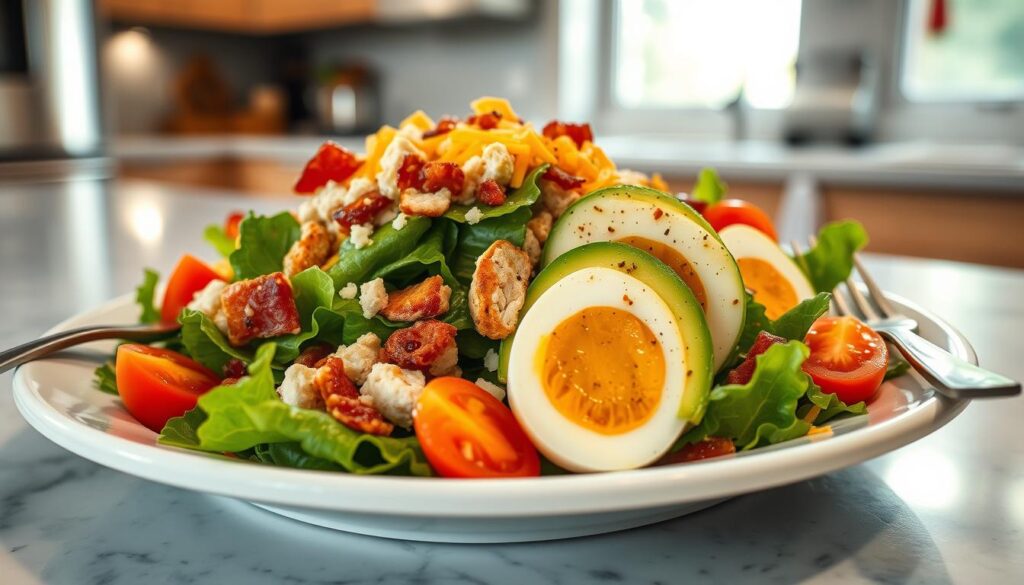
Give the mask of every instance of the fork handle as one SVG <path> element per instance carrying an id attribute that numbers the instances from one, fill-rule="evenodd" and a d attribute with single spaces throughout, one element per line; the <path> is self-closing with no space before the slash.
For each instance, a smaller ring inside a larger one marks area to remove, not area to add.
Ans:
<path id="1" fill-rule="evenodd" d="M 1019 382 L 969 363 L 958 358 L 909 330 L 908 328 L 898 328 L 879 329 L 879 333 L 893 343 L 901 352 L 914 368 L 935 384 L 937 390 L 948 397 L 956 399 L 968 399 L 1007 396 L 1020 394 L 1022 386 Z"/>
<path id="2" fill-rule="evenodd" d="M 0 353 L 0 374 L 17 366 L 73 346 L 93 341 L 109 339 L 123 339 L 139 341 L 152 341 L 167 337 L 177 329 L 170 327 L 163 329 L 136 327 L 88 326 L 56 333 L 25 343 Z"/>

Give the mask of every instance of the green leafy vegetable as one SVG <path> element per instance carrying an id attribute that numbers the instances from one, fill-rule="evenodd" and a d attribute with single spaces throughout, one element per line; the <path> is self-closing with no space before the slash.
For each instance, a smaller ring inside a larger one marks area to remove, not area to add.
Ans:
<path id="1" fill-rule="evenodd" d="M 197 449 L 201 446 L 197 432 L 200 425 L 207 420 L 206 414 L 197 406 L 179 417 L 170 418 L 163 428 L 158 438 L 158 442 L 165 445 L 191 449 Z"/>
<path id="2" fill-rule="evenodd" d="M 290 363 L 298 356 L 302 344 L 319 336 L 321 332 L 322 323 L 333 322 L 334 316 L 324 314 L 324 311 L 330 312 L 335 296 L 335 287 L 332 279 L 318 267 L 314 266 L 292 277 L 291 284 L 300 319 L 301 333 L 282 336 L 275 339 L 278 347 L 274 362 L 282 365 Z"/>
<path id="3" fill-rule="evenodd" d="M 522 246 L 525 238 L 526 226 L 532 215 L 530 209 L 526 207 L 522 207 L 504 216 L 482 221 L 474 225 L 464 224 L 459 228 L 458 241 L 453 252 L 452 269 L 456 279 L 468 286 L 471 281 L 477 259 L 495 240 L 507 240 L 518 246 Z"/>
<path id="4" fill-rule="evenodd" d="M 715 169 L 708 167 L 702 169 L 699 173 L 697 181 L 690 196 L 695 200 L 700 201 L 711 205 L 717 203 L 722 200 L 727 189 L 727 184 L 720 179 Z"/>
<path id="5" fill-rule="evenodd" d="M 434 222 L 415 248 L 403 257 L 374 269 L 366 280 L 381 277 L 395 286 L 403 287 L 421 279 L 426 274 L 440 274 L 449 285 L 456 281 L 448 265 L 446 255 L 455 247 L 458 229 L 453 222 L 441 220 Z"/>
<path id="6" fill-rule="evenodd" d="M 409 218 L 402 230 L 396 230 L 390 222 L 378 228 L 373 234 L 371 244 L 358 250 L 347 239 L 342 245 L 339 254 L 339 261 L 327 271 L 338 289 L 351 282 L 359 284 L 366 281 L 368 276 L 383 267 L 400 260 L 411 254 L 417 248 L 421 238 L 431 226 L 431 219 L 424 217 L 415 216 Z"/>
<path id="7" fill-rule="evenodd" d="M 759 332 L 764 331 L 791 340 L 802 341 L 812 324 L 828 310 L 831 297 L 830 293 L 819 293 L 814 297 L 803 301 L 774 321 L 767 318 L 764 307 L 747 294 L 746 316 L 744 328 L 737 346 L 740 354 L 745 354 L 753 344 Z"/>
<path id="8" fill-rule="evenodd" d="M 797 340 L 775 345 L 756 358 L 756 366 L 750 382 L 744 385 L 724 385 L 715 387 L 710 393 L 707 410 L 701 424 L 685 434 L 675 448 L 710 437 L 729 438 L 735 442 L 738 449 L 745 450 L 761 445 L 776 443 L 805 435 L 811 426 L 797 416 L 797 404 L 810 385 L 809 377 L 802 371 L 801 365 L 809 354 L 807 346 Z"/>
<path id="9" fill-rule="evenodd" d="M 820 425 L 842 414 L 860 415 L 867 412 L 866 404 L 862 401 L 852 405 L 847 405 L 834 394 L 824 393 L 817 384 L 810 382 L 805 398 L 797 412 L 797 416 L 802 419 L 806 419 L 813 407 L 817 406 L 820 410 L 813 422 L 816 425 Z"/>
<path id="10" fill-rule="evenodd" d="M 909 362 L 898 352 L 890 348 L 889 351 L 889 360 L 887 366 L 886 372 L 884 376 L 884 380 L 889 380 L 906 374 L 910 368 Z"/>
<path id="11" fill-rule="evenodd" d="M 93 387 L 103 392 L 114 395 L 118 395 L 114 365 L 114 362 L 108 361 L 94 371 Z"/>
<path id="12" fill-rule="evenodd" d="M 185 308 L 179 318 L 179 322 L 182 326 L 180 334 L 185 351 L 192 358 L 215 372 L 222 372 L 225 364 L 234 357 L 248 363 L 253 359 L 250 351 L 244 348 L 237 348 L 230 345 L 225 337 L 210 318 L 203 313 Z"/>
<path id="13" fill-rule="evenodd" d="M 467 205 L 459 204 L 451 206 L 443 217 L 459 223 L 466 223 L 466 214 L 474 207 L 478 207 L 482 214 L 481 219 L 485 220 L 498 217 L 512 213 L 518 209 L 531 206 L 537 201 L 541 194 L 540 188 L 537 183 L 541 175 L 548 167 L 547 163 L 539 166 L 526 176 L 522 185 L 507 196 L 506 200 L 503 204 L 493 207 L 482 205 Z"/>
<path id="14" fill-rule="evenodd" d="M 269 341 L 258 348 L 255 360 L 249 365 L 249 375 L 233 385 L 216 387 L 199 398 L 198 406 L 206 416 L 206 421 L 200 421 L 194 411 L 176 419 L 161 434 L 161 443 L 188 447 L 193 437 L 199 441 L 193 448 L 215 452 L 242 452 L 267 443 L 298 443 L 306 454 L 338 465 L 346 471 L 362 474 L 399 473 L 428 476 L 431 472 L 415 437 L 401 438 L 382 437 L 356 432 L 343 425 L 324 412 L 294 408 L 282 402 L 275 392 L 271 366 L 277 346 Z"/>
<path id="15" fill-rule="evenodd" d="M 257 460 L 272 465 L 302 469 L 321 471 L 343 471 L 342 467 L 334 462 L 310 455 L 304 451 L 299 443 L 295 442 L 274 443 L 255 445 L 254 454 Z"/>
<path id="16" fill-rule="evenodd" d="M 215 224 L 211 224 L 205 228 L 203 235 L 205 240 L 215 248 L 219 254 L 226 258 L 231 256 L 235 249 L 235 240 L 227 235 L 222 226 Z"/>
<path id="17" fill-rule="evenodd" d="M 155 293 L 157 284 L 159 280 L 159 275 L 156 271 L 147 268 L 144 272 L 144 279 L 142 284 L 136 288 L 136 301 L 139 305 L 141 309 L 141 314 L 138 321 L 145 324 L 160 322 L 161 317 L 160 313 L 154 304 Z"/>
<path id="18" fill-rule="evenodd" d="M 283 212 L 273 216 L 257 216 L 251 213 L 240 224 L 240 241 L 238 249 L 231 252 L 229 258 L 236 279 L 241 280 L 253 278 L 263 275 L 281 271 L 283 267 L 283 259 L 294 242 L 298 240 L 300 235 L 300 226 L 296 219 L 288 212 Z"/>
<path id="19" fill-rule="evenodd" d="M 826 224 L 819 232 L 816 245 L 806 253 L 798 256 L 794 259 L 818 292 L 830 292 L 850 275 L 853 268 L 853 255 L 867 244 L 868 238 L 865 230 L 859 222 L 848 220 Z"/>

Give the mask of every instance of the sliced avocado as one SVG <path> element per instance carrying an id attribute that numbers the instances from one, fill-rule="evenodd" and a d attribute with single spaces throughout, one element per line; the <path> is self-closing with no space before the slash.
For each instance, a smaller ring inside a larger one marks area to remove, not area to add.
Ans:
<path id="1" fill-rule="evenodd" d="M 671 309 L 678 321 L 685 348 L 688 374 L 678 417 L 697 425 L 703 416 L 713 375 L 713 352 L 710 334 L 701 307 L 690 290 L 673 270 L 650 254 L 628 245 L 610 242 L 596 242 L 578 247 L 560 256 L 543 269 L 532 282 L 527 292 L 521 315 L 525 314 L 545 291 L 565 276 L 584 268 L 601 267 L 611 268 L 627 274 L 645 283 L 661 297 Z M 501 342 L 498 376 L 501 381 L 506 381 L 511 349 L 516 337 L 515 333 Z"/>

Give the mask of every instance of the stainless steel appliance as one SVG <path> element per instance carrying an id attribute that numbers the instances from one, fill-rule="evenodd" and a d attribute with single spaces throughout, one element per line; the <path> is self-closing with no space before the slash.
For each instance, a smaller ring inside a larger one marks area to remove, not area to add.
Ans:
<path id="1" fill-rule="evenodd" d="M 0 160 L 17 160 L 94 157 L 103 153 L 103 135 L 97 66 L 97 55 L 93 2 L 89 0 L 0 0 Z"/>

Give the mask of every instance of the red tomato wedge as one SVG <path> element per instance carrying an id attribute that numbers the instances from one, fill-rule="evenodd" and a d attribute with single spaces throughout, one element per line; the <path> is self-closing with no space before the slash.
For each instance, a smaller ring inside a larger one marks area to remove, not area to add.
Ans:
<path id="1" fill-rule="evenodd" d="M 322 144 L 312 159 L 308 161 L 294 187 L 294 191 L 298 194 L 311 194 L 324 185 L 329 181 L 341 182 L 353 175 L 362 163 L 354 153 L 331 141 Z"/>
<path id="2" fill-rule="evenodd" d="M 205 263 L 186 253 L 179 261 L 168 281 L 161 310 L 161 318 L 164 323 L 174 323 L 183 308 L 191 301 L 196 293 L 206 287 L 209 282 L 213 280 L 221 279 L 220 275 Z"/>
<path id="3" fill-rule="evenodd" d="M 883 381 L 888 363 L 888 348 L 877 332 L 853 317 L 836 317 L 826 316 L 818 319 L 808 332 L 805 340 L 810 349 L 810 355 L 803 365 L 803 369 L 824 392 L 836 394 L 844 403 L 851 404 L 872 398 Z"/>
<path id="4" fill-rule="evenodd" d="M 760 208 L 749 202 L 738 199 L 725 199 L 704 209 L 702 213 L 707 221 L 718 232 L 727 226 L 735 224 L 743 224 L 748 225 L 764 233 L 774 240 L 778 240 L 777 234 L 770 216 Z"/>
<path id="5" fill-rule="evenodd" d="M 469 381 L 453 377 L 440 377 L 429 382 L 419 398 L 414 423 L 415 431 L 428 461 L 439 474 L 446 477 L 477 478 L 524 477 L 539 475 L 540 466 L 537 451 L 508 408 L 493 396 Z"/>
<path id="6" fill-rule="evenodd" d="M 224 226 L 224 231 L 226 236 L 233 239 L 238 238 L 240 231 L 240 224 L 246 215 L 242 212 L 238 211 L 233 211 L 226 218 Z"/>
<path id="7" fill-rule="evenodd" d="M 123 344 L 117 350 L 115 368 L 118 392 L 129 413 L 149 429 L 159 432 L 170 418 L 180 416 L 195 407 L 199 396 L 220 383 L 220 378 L 207 368 L 185 356 L 173 351 L 136 344 Z"/>

